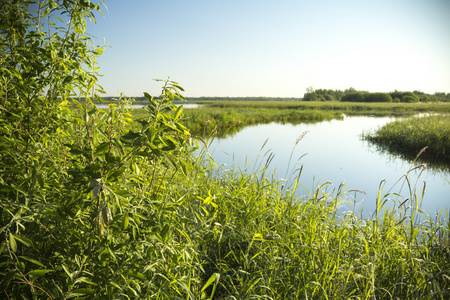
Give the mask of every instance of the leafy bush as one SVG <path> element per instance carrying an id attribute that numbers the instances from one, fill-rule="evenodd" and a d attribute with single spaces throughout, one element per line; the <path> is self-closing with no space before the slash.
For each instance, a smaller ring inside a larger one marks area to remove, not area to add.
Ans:
<path id="1" fill-rule="evenodd" d="M 414 103 L 419 102 L 419 98 L 418 97 L 414 97 L 410 95 L 407 95 L 402 98 L 402 102 L 409 103 Z"/>
<path id="2" fill-rule="evenodd" d="M 363 102 L 364 100 L 364 93 L 362 92 L 353 92 L 355 93 L 351 93 L 344 95 L 341 99 L 341 101 L 346 102 Z"/>
<path id="3" fill-rule="evenodd" d="M 364 96 L 364 101 L 367 102 L 391 102 L 393 101 L 390 95 L 386 93 L 369 93 Z"/>
<path id="4" fill-rule="evenodd" d="M 200 290 L 202 280 L 196 250 L 180 243 L 187 235 L 173 220 L 174 210 L 183 205 L 180 196 L 171 197 L 171 180 L 185 176 L 189 169 L 189 134 L 180 121 L 182 107 L 174 106 L 173 99 L 182 99 L 178 83 L 166 81 L 158 100 L 145 93 L 149 104 L 139 130 L 132 130 L 132 121 L 127 107 L 129 100 L 120 98 L 117 104 L 111 104 L 109 111 L 98 110 L 92 102 L 92 90 L 96 88 L 95 57 L 102 52 L 102 48 L 90 48 L 89 37 L 84 34 L 85 25 L 84 18 L 92 18 L 100 3 L 72 0 L 40 2 L 25 1 L 4 1 L 0 11 L 1 52 L 0 129 L 0 197 L 0 294 L 7 299 L 40 299 L 97 298 L 108 299 L 146 297 L 153 295 L 166 298 L 181 294 L 179 290 L 188 287 L 188 292 L 201 294 L 211 281 Z M 66 19 L 59 24 L 51 22 L 59 15 Z M 76 91 L 84 100 L 69 99 Z"/>

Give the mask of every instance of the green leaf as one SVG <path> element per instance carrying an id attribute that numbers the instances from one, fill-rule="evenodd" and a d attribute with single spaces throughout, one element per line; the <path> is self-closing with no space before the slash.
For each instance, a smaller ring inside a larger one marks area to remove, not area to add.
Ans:
<path id="1" fill-rule="evenodd" d="M 24 271 L 25 273 L 25 265 L 24 263 L 19 261 L 16 265 L 19 271 L 23 273 Z"/>
<path id="2" fill-rule="evenodd" d="M 27 273 L 27 275 L 41 276 L 42 275 L 52 272 L 54 272 L 54 270 L 48 269 L 40 269 L 36 270 L 33 270 Z"/>
<path id="3" fill-rule="evenodd" d="M 109 149 L 109 144 L 108 142 L 105 142 L 101 143 L 101 144 L 97 146 L 95 153 L 97 155 L 104 153 L 106 153 Z"/>
<path id="4" fill-rule="evenodd" d="M 42 267 L 44 267 L 44 265 L 40 262 L 34 259 L 24 256 L 19 256 L 19 258 L 26 260 Z"/>
<path id="5" fill-rule="evenodd" d="M 165 238 L 168 233 L 170 228 L 169 225 L 166 224 L 161 231 L 160 235 L 162 240 L 165 241 Z"/>
<path id="6" fill-rule="evenodd" d="M 82 288 L 74 290 L 67 295 L 66 299 L 82 296 L 90 295 L 94 293 L 95 291 L 93 289 L 87 288 Z"/>
<path id="7" fill-rule="evenodd" d="M 91 285 L 95 285 L 97 284 L 89 279 L 89 278 L 82 276 L 83 277 L 78 277 L 80 278 L 76 279 L 75 284 L 80 283 L 78 282 L 83 282 Z"/>
<path id="8" fill-rule="evenodd" d="M 147 100 L 151 101 L 152 99 L 152 97 L 146 92 L 144 92 L 144 95 Z"/>
<path id="9" fill-rule="evenodd" d="M 11 232 L 9 235 L 9 244 L 12 251 L 15 252 L 17 251 L 17 244 L 14 236 Z"/>
<path id="10" fill-rule="evenodd" d="M 200 292 L 202 292 L 207 288 L 214 282 L 215 282 L 216 286 L 220 278 L 220 274 L 218 273 L 214 273 L 208 280 L 204 285 L 201 290 Z"/>
<path id="11" fill-rule="evenodd" d="M 128 227 L 129 221 L 129 216 L 127 215 L 125 215 L 123 221 L 123 228 L 125 231 Z"/>
<path id="12" fill-rule="evenodd" d="M 32 247 L 33 246 L 32 241 L 25 237 L 18 235 L 14 236 L 14 238 L 18 241 L 19 241 L 23 244 L 28 247 Z"/>
<path id="13" fill-rule="evenodd" d="M 142 281 L 145 281 L 146 279 L 146 278 L 142 273 L 135 271 L 128 271 L 127 273 L 128 275 L 133 277 Z"/>
<path id="14" fill-rule="evenodd" d="M 99 48 L 95 50 L 94 53 L 94 54 L 99 55 L 101 55 L 103 53 L 103 49 Z"/>
<path id="15" fill-rule="evenodd" d="M 173 119 L 176 120 L 180 117 L 181 113 L 182 113 L 183 107 L 181 104 L 177 109 Z"/>

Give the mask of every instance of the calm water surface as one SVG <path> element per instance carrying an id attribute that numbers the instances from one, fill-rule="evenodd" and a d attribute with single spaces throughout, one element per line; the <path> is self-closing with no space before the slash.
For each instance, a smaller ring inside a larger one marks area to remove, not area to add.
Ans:
<path id="1" fill-rule="evenodd" d="M 380 153 L 375 146 L 361 139 L 361 133 L 370 132 L 395 119 L 388 117 L 379 118 L 371 117 L 345 117 L 344 120 L 335 120 L 312 124 L 303 124 L 295 125 L 274 123 L 247 127 L 230 137 L 215 140 L 211 146 L 210 151 L 216 163 L 225 169 L 238 168 L 251 172 L 258 169 L 259 162 L 265 162 L 269 153 L 273 153 L 274 157 L 269 168 L 272 173 L 276 168 L 276 177 L 280 179 L 293 177 L 292 170 L 303 164 L 303 169 L 300 182 L 305 188 L 297 189 L 296 194 L 300 197 L 307 194 L 307 190 L 312 191 L 323 183 L 330 181 L 326 189 L 330 192 L 344 182 L 346 191 L 356 189 L 366 193 L 353 193 L 347 194 L 352 204 L 342 208 L 362 212 L 365 217 L 370 216 L 375 209 L 378 190 L 381 181 L 385 178 L 386 182 L 382 190 L 383 194 L 392 193 L 400 193 L 404 198 L 391 195 L 390 205 L 397 205 L 411 194 L 403 181 L 395 183 L 410 169 L 411 163 L 387 153 Z M 438 211 L 450 208 L 450 177 L 450 173 L 427 168 L 418 178 L 419 171 L 410 172 L 411 183 L 417 183 L 417 191 L 421 196 L 425 181 L 426 183 L 425 193 L 422 204 L 422 209 L 431 216 L 435 216 Z M 289 160 L 297 138 L 308 131 L 295 147 L 289 169 Z M 262 151 L 261 148 L 267 139 L 267 142 Z"/>

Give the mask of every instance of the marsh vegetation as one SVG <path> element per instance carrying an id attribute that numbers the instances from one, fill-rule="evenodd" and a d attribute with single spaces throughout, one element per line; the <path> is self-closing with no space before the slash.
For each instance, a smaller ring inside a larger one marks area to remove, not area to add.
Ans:
<path id="1" fill-rule="evenodd" d="M 450 115 L 445 114 L 443 115 L 438 115 L 418 116 L 400 120 L 387 124 L 381 128 L 375 133 L 366 137 L 367 139 L 380 145 L 389 150 L 397 152 L 410 157 L 413 156 L 424 148 L 427 150 L 421 156 L 434 164 L 450 164 Z"/>

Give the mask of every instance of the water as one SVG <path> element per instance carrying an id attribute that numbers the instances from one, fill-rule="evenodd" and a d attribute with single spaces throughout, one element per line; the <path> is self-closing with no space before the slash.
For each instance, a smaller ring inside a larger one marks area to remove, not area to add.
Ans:
<path id="1" fill-rule="evenodd" d="M 410 195 L 406 184 L 396 183 L 411 167 L 411 163 L 386 152 L 381 152 L 373 145 L 361 138 L 362 132 L 370 132 L 395 119 L 390 117 L 377 118 L 373 117 L 346 117 L 342 120 L 335 120 L 312 124 L 303 124 L 295 125 L 274 123 L 247 127 L 234 135 L 223 139 L 217 139 L 211 144 L 210 151 L 216 163 L 226 169 L 238 168 L 252 172 L 258 169 L 258 162 L 264 163 L 270 152 L 275 155 L 269 167 L 268 174 L 276 169 L 276 176 L 279 180 L 292 178 L 293 170 L 303 164 L 303 169 L 299 182 L 305 187 L 297 189 L 296 195 L 300 197 L 307 194 L 307 190 L 312 191 L 323 183 L 330 181 L 326 189 L 330 192 L 344 182 L 346 191 L 356 189 L 366 193 L 351 193 L 347 195 L 351 203 L 344 208 L 363 213 L 363 216 L 368 217 L 374 212 L 380 183 L 384 178 L 386 182 L 382 191 L 383 196 L 389 192 L 401 194 L 404 198 L 391 195 L 388 204 L 397 206 Z M 417 183 L 417 190 L 421 199 L 422 190 L 426 181 L 422 210 L 433 217 L 442 209 L 450 208 L 450 177 L 448 172 L 426 168 L 419 178 L 419 169 L 410 173 L 411 184 Z M 290 165 L 289 160 L 297 138 L 305 132 L 307 132 L 295 147 Z M 267 142 L 262 151 L 260 150 L 267 139 Z"/>

